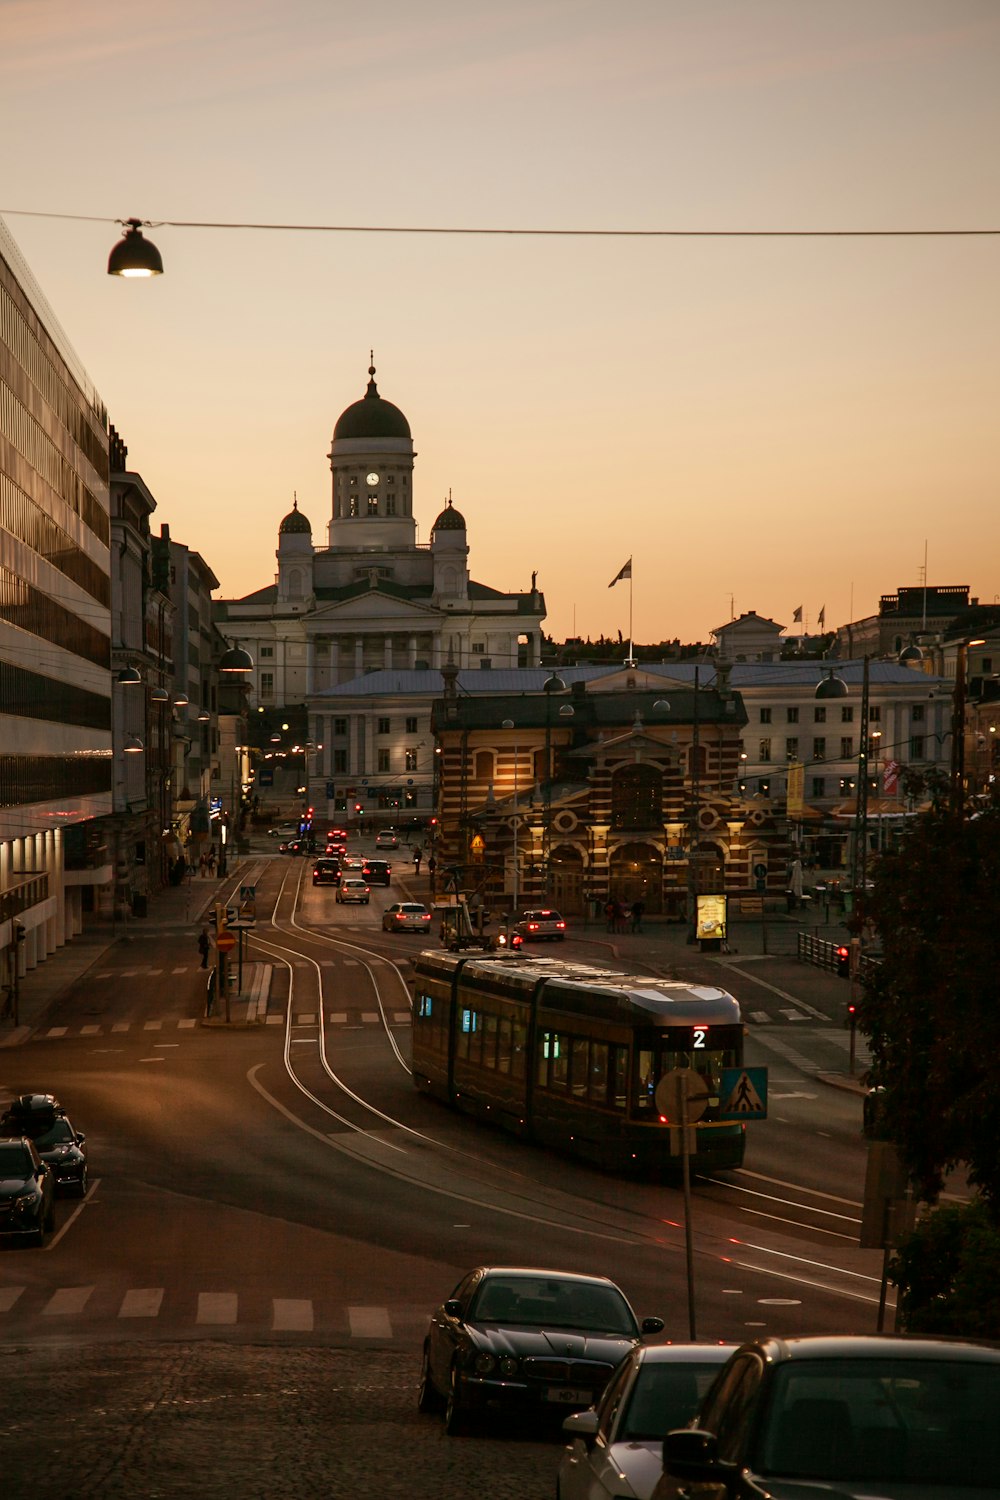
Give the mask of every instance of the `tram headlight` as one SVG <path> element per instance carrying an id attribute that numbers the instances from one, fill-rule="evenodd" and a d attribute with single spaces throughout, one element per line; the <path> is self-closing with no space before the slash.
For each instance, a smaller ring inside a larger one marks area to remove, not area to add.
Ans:
<path id="1" fill-rule="evenodd" d="M 480 1351 L 476 1356 L 474 1363 L 474 1368 L 476 1373 L 481 1376 L 489 1375 L 494 1369 L 497 1363 L 496 1359 L 492 1354 L 485 1351 Z"/>
<path id="2" fill-rule="evenodd" d="M 499 1369 L 501 1374 L 506 1378 L 512 1378 L 517 1376 L 519 1368 L 517 1358 L 511 1355 L 506 1355 L 501 1358 L 499 1362 Z"/>

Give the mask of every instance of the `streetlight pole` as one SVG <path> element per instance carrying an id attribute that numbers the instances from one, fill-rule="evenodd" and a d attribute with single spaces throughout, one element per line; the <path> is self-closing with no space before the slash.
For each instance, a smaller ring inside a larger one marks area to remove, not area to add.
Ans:
<path id="1" fill-rule="evenodd" d="M 545 779 L 543 798 L 543 899 L 547 904 L 550 899 L 550 878 L 551 811 L 552 795 L 552 694 L 566 692 L 566 683 L 554 672 L 542 685 L 546 696 Z"/>

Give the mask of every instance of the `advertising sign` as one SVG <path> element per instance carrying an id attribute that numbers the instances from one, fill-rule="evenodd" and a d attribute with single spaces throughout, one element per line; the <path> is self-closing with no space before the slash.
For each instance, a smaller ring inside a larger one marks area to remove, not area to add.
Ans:
<path id="1" fill-rule="evenodd" d="M 719 893 L 697 894 L 696 903 L 697 939 L 702 940 L 725 940 L 727 933 L 727 896 Z"/>
<path id="2" fill-rule="evenodd" d="M 787 817 L 792 820 L 798 820 L 802 818 L 804 809 L 804 763 L 800 761 L 793 761 L 788 764 L 787 777 Z"/>

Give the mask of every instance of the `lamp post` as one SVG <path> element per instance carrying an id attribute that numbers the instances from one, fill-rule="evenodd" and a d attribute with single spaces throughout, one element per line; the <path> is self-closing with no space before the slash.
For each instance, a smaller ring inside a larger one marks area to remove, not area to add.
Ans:
<path id="1" fill-rule="evenodd" d="M 550 855 L 551 833 L 552 772 L 552 694 L 566 692 L 566 683 L 554 672 L 542 685 L 546 696 L 545 779 L 543 798 L 543 898 L 547 904 L 550 899 Z M 570 705 L 564 705 L 559 713 L 568 718 L 574 711 Z"/>

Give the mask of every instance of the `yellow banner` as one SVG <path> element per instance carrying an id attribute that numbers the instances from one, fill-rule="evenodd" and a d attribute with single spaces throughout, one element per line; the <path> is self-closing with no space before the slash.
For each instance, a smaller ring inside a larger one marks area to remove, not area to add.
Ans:
<path id="1" fill-rule="evenodd" d="M 786 816 L 790 819 L 801 819 L 804 811 L 804 763 L 797 761 L 789 763 L 787 775 L 787 799 Z"/>

